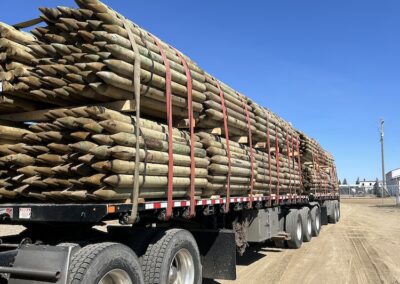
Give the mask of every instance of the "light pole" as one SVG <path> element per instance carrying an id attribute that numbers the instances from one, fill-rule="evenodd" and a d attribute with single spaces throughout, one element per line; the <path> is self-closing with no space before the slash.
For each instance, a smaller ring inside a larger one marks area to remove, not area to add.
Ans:
<path id="1" fill-rule="evenodd" d="M 384 149 L 384 121 L 385 120 L 381 119 L 380 124 L 381 125 L 380 129 L 380 133 L 381 151 L 382 169 L 382 190 L 381 188 L 382 197 L 381 195 L 382 201 L 382 205 L 383 203 L 384 193 L 386 186 L 385 168 Z"/>

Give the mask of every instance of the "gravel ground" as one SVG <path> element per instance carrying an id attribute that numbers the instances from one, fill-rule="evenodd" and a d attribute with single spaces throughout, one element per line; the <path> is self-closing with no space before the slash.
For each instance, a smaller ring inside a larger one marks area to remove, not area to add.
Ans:
<path id="1" fill-rule="evenodd" d="M 291 250 L 271 248 L 260 246 L 256 247 L 238 260 L 238 277 L 236 281 L 209 281 L 208 283 L 334 283 L 400 283 L 400 209 L 393 206 L 394 200 L 385 199 L 383 207 L 380 199 L 342 199 L 341 208 L 342 217 L 338 224 L 325 226 L 319 237 L 314 239 L 309 243 L 304 244 L 299 250 Z"/>
<path id="2" fill-rule="evenodd" d="M 260 245 L 252 247 L 244 256 L 239 258 L 237 267 L 238 277 L 236 281 L 225 281 L 209 280 L 204 283 L 319 283 L 400 283 L 400 209 L 393 206 L 394 200 L 385 199 L 383 206 L 381 199 L 342 199 L 341 211 L 342 215 L 341 221 L 335 225 L 329 225 L 324 227 L 319 237 L 304 245 L 298 250 L 277 249 Z M 19 226 L 0 226 L 0 236 L 15 234 L 23 229 Z"/>

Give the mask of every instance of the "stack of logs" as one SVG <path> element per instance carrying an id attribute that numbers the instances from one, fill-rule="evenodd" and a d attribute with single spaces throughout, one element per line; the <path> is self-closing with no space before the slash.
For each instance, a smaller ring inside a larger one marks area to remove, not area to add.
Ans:
<path id="1" fill-rule="evenodd" d="M 0 194 L 5 198 L 36 198 L 40 200 L 53 200 L 57 201 L 74 200 L 123 200 L 129 198 L 133 187 L 133 175 L 135 167 L 136 146 L 135 125 L 134 119 L 127 115 L 101 107 L 79 107 L 71 109 L 57 109 L 46 114 L 51 120 L 47 123 L 38 123 L 30 126 L 31 132 L 15 128 L 11 130 L 4 126 L 4 131 L 8 130 L 23 143 L 13 145 L 5 144 L 0 147 L 2 156 L 0 160 L 3 173 Z M 141 137 L 140 144 L 140 182 L 141 186 L 140 197 L 149 199 L 166 197 L 168 166 L 167 126 L 143 119 L 140 126 Z M 190 185 L 190 150 L 189 134 L 174 128 L 173 133 L 174 171 L 173 188 L 174 197 L 181 198 L 186 196 Z M 197 135 L 195 145 L 195 180 L 196 196 L 201 196 L 202 190 L 206 188 L 209 161 Z"/>
<path id="2" fill-rule="evenodd" d="M 267 195 L 275 193 L 299 193 L 301 180 L 298 163 L 296 159 L 290 159 L 286 156 L 281 154 L 277 156 L 275 152 L 271 151 L 270 154 L 264 151 L 253 149 L 233 141 L 230 141 L 229 146 L 231 164 L 230 191 L 232 195 L 243 195 L 243 193 L 250 193 L 251 183 L 253 183 L 253 194 L 258 194 Z M 198 133 L 210 159 L 207 194 L 224 195 L 227 190 L 228 174 L 229 171 L 228 162 L 227 144 L 225 139 L 202 132 Z"/>
<path id="3" fill-rule="evenodd" d="M 35 40 L 34 36 L 28 33 L 22 32 L 17 30 L 11 26 L 0 22 L 0 85 L 2 92 L 0 98 L 0 113 L 5 113 L 26 111 L 30 111 L 36 109 L 35 103 L 29 98 L 30 87 L 25 82 L 25 77 L 33 75 L 35 54 L 29 46 L 33 44 Z"/>
<path id="4" fill-rule="evenodd" d="M 128 21 L 124 21 L 122 16 L 116 13 L 98 1 L 77 1 L 81 8 L 77 9 L 64 7 L 52 8 L 41 8 L 41 17 L 48 26 L 33 29 L 26 47 L 18 46 L 29 58 L 20 56 L 8 57 L 15 65 L 31 63 L 35 68 L 27 70 L 16 79 L 4 70 L 0 70 L 0 79 L 3 85 L 3 93 L 13 97 L 23 97 L 33 102 L 39 102 L 59 106 L 83 104 L 95 101 L 100 102 L 129 99 L 133 98 L 133 65 L 138 56 L 141 62 L 141 100 L 142 112 L 154 117 L 165 118 L 166 114 L 165 100 L 166 68 L 160 49 L 164 52 L 171 70 L 172 105 L 175 119 L 188 117 L 187 104 L 187 79 L 182 59 L 186 61 L 192 80 L 192 96 L 194 113 L 196 117 L 202 111 L 206 97 L 204 93 L 206 89 L 204 72 L 188 58 L 157 38 Z M 138 46 L 139 54 L 134 53 L 124 25 L 128 26 Z M 2 24 L 3 29 L 7 28 L 16 38 L 23 37 L 24 33 Z M 33 103 L 32 108 L 43 108 Z M 20 86 L 22 82 L 24 87 L 22 95 Z M 2 40 L 6 40 L 1 33 Z"/>
<path id="5" fill-rule="evenodd" d="M 303 133 L 299 132 L 301 141 L 300 146 L 302 161 L 302 169 L 303 173 L 304 187 L 307 192 L 316 192 L 320 191 L 325 192 L 334 190 L 338 190 L 338 182 L 335 163 L 332 155 L 323 149 L 317 141 L 309 137 Z"/>
<path id="6" fill-rule="evenodd" d="M 70 109 L 54 109 L 45 114 L 50 122 L 31 124 L 28 130 L 3 125 L 0 130 L 8 135 L 3 135 L 4 141 L 0 148 L 2 176 L 0 194 L 4 199 L 17 198 L 34 198 L 40 200 L 65 201 L 106 200 L 125 200 L 129 198 L 133 187 L 133 176 L 135 165 L 135 120 L 131 116 L 102 107 L 93 106 L 89 107 L 84 106 Z M 230 140 L 231 173 L 230 182 L 230 194 L 237 196 L 247 196 L 250 192 L 251 184 L 253 180 L 253 194 L 260 194 L 283 193 L 296 192 L 300 184 L 299 167 L 296 159 L 289 159 L 282 154 L 278 158 L 272 149 L 270 153 L 251 148 Z M 168 157 L 167 126 L 142 118 L 140 128 L 141 137 L 140 144 L 140 197 L 149 199 L 166 197 L 168 166 Z M 196 196 L 208 197 L 216 195 L 224 196 L 227 190 L 228 160 L 226 140 L 217 136 L 200 131 L 195 137 L 195 180 Z M 181 198 L 188 196 L 190 182 L 190 138 L 188 133 L 174 128 L 173 133 L 174 170 L 173 189 L 174 197 Z"/>
<path id="7" fill-rule="evenodd" d="M 291 125 L 274 114 L 205 72 L 186 56 L 97 0 L 75 0 L 79 7 L 39 8 L 45 25 L 35 28 L 28 34 L 0 22 L 0 114 L 6 114 L 54 108 L 46 113 L 47 121 L 17 128 L 4 122 L 0 128 L 12 136 L 3 135 L 0 147 L 0 195 L 4 198 L 35 198 L 41 200 L 127 200 L 132 192 L 136 153 L 140 158 L 140 198 L 165 198 L 168 181 L 168 149 L 172 146 L 174 154 L 174 198 L 187 198 L 190 185 L 190 133 L 173 128 L 173 145 L 168 144 L 168 127 L 154 121 L 167 122 L 167 77 L 171 78 L 172 123 L 177 127 L 189 127 L 189 86 L 191 86 L 193 114 L 195 129 L 195 197 L 225 196 L 227 192 L 227 181 L 230 173 L 230 194 L 238 196 L 297 193 L 336 188 L 333 159 L 313 140 L 295 130 Z M 129 115 L 91 104 L 107 105 L 111 102 L 129 100 L 134 107 L 134 75 L 140 75 L 140 104 L 142 120 L 140 124 L 140 154 L 135 151 L 136 136 L 134 119 Z M 134 74 L 135 64 L 140 59 L 140 74 Z"/>

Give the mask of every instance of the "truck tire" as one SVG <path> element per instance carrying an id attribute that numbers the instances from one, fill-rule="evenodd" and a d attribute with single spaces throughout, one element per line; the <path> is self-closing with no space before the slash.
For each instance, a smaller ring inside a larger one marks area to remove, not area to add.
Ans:
<path id="1" fill-rule="evenodd" d="M 312 227 L 312 236 L 315 237 L 319 236 L 321 228 L 321 210 L 319 206 L 315 206 L 311 209 Z"/>
<path id="2" fill-rule="evenodd" d="M 337 215 L 337 222 L 339 222 L 341 216 L 340 207 L 340 203 L 339 201 L 335 201 L 336 205 Z"/>
<path id="3" fill-rule="evenodd" d="M 302 221 L 303 240 L 303 242 L 310 242 L 312 238 L 312 221 L 310 209 L 308 207 L 304 207 L 300 210 Z"/>
<path id="4" fill-rule="evenodd" d="M 300 212 L 299 211 L 301 210 L 294 209 L 290 209 L 285 219 L 285 230 L 290 236 L 290 240 L 287 241 L 287 243 L 288 247 L 292 249 L 296 249 L 300 248 L 303 242 L 303 234 L 302 230 L 303 228 L 302 224 L 302 220 Z"/>
<path id="5" fill-rule="evenodd" d="M 336 205 L 334 201 L 331 201 L 330 205 L 331 206 L 327 208 L 330 208 L 330 214 L 328 215 L 328 219 L 329 223 L 334 224 L 336 224 L 338 220 L 337 213 L 338 213 L 337 210 Z"/>
<path id="6" fill-rule="evenodd" d="M 155 237 L 148 247 L 146 253 L 142 256 L 141 260 L 145 283 L 153 284 L 154 283 L 176 283 L 201 284 L 202 280 L 202 270 L 199 251 L 195 240 L 191 233 L 182 229 L 170 229 L 159 234 Z"/>
<path id="7" fill-rule="evenodd" d="M 144 283 L 142 269 L 136 256 L 132 250 L 126 246 L 118 243 L 105 242 L 86 246 L 77 252 L 72 258 L 70 268 L 70 284 L 97 283 L 95 284 L 116 283 L 127 284 L 136 283 L 140 284 Z"/>

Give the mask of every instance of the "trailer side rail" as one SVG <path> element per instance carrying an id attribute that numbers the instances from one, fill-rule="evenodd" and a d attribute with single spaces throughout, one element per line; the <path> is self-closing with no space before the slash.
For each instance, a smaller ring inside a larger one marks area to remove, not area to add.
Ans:
<path id="1" fill-rule="evenodd" d="M 45 222 L 55 222 L 74 223 L 78 222 L 87 223 L 98 223 L 105 220 L 119 219 L 125 214 L 129 214 L 133 204 L 127 203 L 65 204 L 58 204 L 22 203 L 20 204 L 10 203 L 0 205 L 0 223 L 4 223 Z M 317 194 L 312 196 L 300 195 L 261 196 L 252 198 L 248 197 L 233 197 L 229 198 L 229 204 L 235 207 L 239 210 L 246 208 L 250 208 L 248 204 L 252 201 L 255 206 L 259 208 L 270 207 L 280 205 L 297 205 L 306 204 L 311 201 L 322 200 L 331 200 L 338 199 L 338 194 Z M 147 212 L 159 211 L 161 214 L 167 207 L 167 201 L 150 201 L 139 204 L 139 212 Z M 201 209 L 209 206 L 211 207 L 227 204 L 227 198 L 214 198 L 196 200 L 196 209 Z M 184 212 L 190 208 L 190 200 L 173 200 L 173 207 L 175 209 Z"/>

